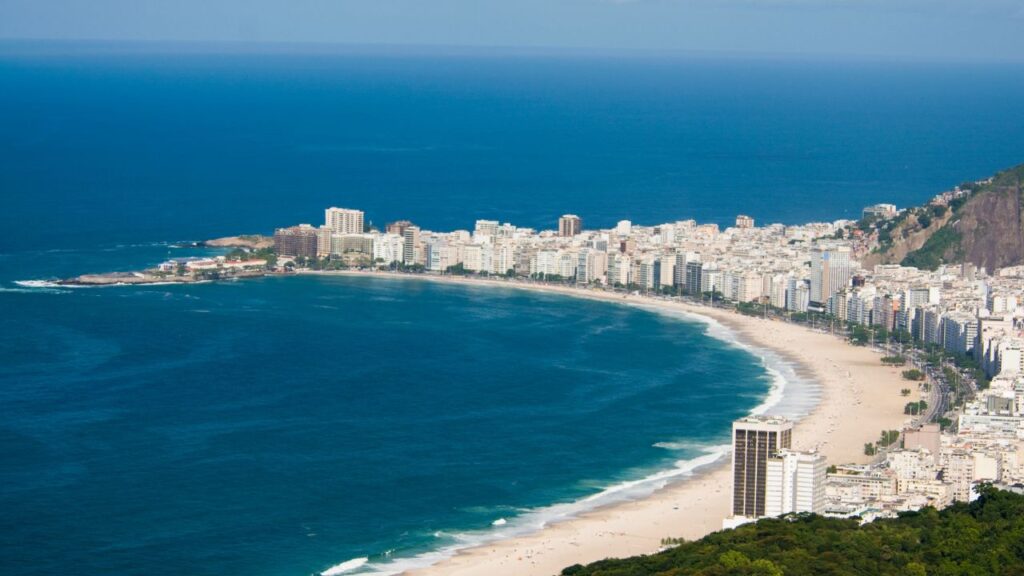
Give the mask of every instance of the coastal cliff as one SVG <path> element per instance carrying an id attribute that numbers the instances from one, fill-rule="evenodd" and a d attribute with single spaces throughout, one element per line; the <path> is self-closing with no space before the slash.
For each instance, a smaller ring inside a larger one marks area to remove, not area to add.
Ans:
<path id="1" fill-rule="evenodd" d="M 944 264 L 970 263 L 991 271 L 1003 267 L 1024 264 L 1024 204 L 1021 199 L 1024 192 L 1024 164 L 998 173 L 989 180 L 961 185 L 960 189 L 967 191 L 969 195 L 951 201 L 944 210 L 934 205 L 909 209 L 908 215 L 886 231 L 889 241 L 885 242 L 882 249 L 864 257 L 861 262 L 868 268 L 876 264 L 896 263 L 928 270 L 934 270 Z"/>
<path id="2" fill-rule="evenodd" d="M 990 270 L 1024 263 L 1024 229 L 1022 225 L 1022 182 L 1024 178 L 1024 164 L 995 175 L 991 183 L 984 186 L 966 202 L 956 220 L 949 225 L 949 237 L 959 238 L 959 242 L 951 242 L 942 257 L 958 258 Z"/>

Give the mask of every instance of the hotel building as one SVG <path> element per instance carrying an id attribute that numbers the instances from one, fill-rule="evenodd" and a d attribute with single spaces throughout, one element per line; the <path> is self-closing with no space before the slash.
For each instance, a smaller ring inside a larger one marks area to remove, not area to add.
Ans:
<path id="1" fill-rule="evenodd" d="M 766 515 L 768 464 L 769 460 L 776 457 L 781 449 L 791 448 L 793 423 L 784 417 L 752 416 L 733 422 L 733 448 L 732 459 L 733 481 L 733 499 L 732 512 L 734 517 L 746 519 L 760 518 Z"/>

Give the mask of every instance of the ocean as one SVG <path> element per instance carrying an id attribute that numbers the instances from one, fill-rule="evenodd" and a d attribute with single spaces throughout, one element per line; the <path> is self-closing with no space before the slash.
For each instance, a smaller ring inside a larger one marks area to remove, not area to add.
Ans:
<path id="1" fill-rule="evenodd" d="M 30 289 L 16 282 L 137 268 L 174 256 L 210 253 L 176 243 L 320 220 L 327 205 L 361 208 L 375 224 L 406 217 L 429 229 L 469 229 L 479 217 L 550 229 L 562 212 L 578 213 L 586 226 L 608 226 L 623 218 L 646 224 L 690 218 L 727 224 L 739 213 L 783 224 L 851 217 L 872 202 L 919 203 L 940 190 L 1024 160 L 1024 76 L 1013 66 L 763 60 L 682 56 L 256 47 L 249 48 L 0 43 L 0 511 L 0 573 L 309 575 L 336 567 L 385 572 L 428 561 L 462 546 L 532 529 L 604 501 L 636 497 L 722 452 L 732 420 L 776 398 L 771 391 L 788 379 L 784 410 L 802 411 L 814 393 L 777 358 L 738 345 L 720 327 L 623 306 L 513 290 L 377 278 L 298 277 L 180 286 Z"/>

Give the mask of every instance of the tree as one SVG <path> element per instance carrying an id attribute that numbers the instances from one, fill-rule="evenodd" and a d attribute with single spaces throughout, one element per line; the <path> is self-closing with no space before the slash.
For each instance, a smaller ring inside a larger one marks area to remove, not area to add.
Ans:
<path id="1" fill-rule="evenodd" d="M 923 413 L 927 410 L 927 402 L 923 400 L 920 401 L 907 403 L 904 410 L 904 414 L 909 415 L 919 415 Z"/>
<path id="2" fill-rule="evenodd" d="M 899 435 L 899 431 L 895 430 L 888 430 L 886 431 L 882 431 L 878 443 L 879 446 L 886 447 L 891 445 L 895 443 L 898 439 Z"/>
<path id="3" fill-rule="evenodd" d="M 970 504 L 959 503 L 942 510 L 929 508 L 863 524 L 857 519 L 826 518 L 812 514 L 801 514 L 765 519 L 730 530 L 716 532 L 696 541 L 686 542 L 660 553 L 632 558 L 600 561 L 587 566 L 577 565 L 564 569 L 563 576 L 779 576 L 844 575 L 913 576 L 1024 575 L 1024 555 L 1021 544 L 1024 533 L 1024 496 L 983 485 L 977 489 L 978 499 Z"/>
<path id="4" fill-rule="evenodd" d="M 921 370 L 917 369 L 910 369 L 902 372 L 903 379 L 914 381 L 923 381 L 925 378 L 925 374 Z"/>

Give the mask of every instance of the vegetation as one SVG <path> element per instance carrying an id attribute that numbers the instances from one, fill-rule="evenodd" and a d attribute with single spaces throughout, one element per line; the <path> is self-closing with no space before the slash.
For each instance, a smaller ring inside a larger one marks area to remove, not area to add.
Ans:
<path id="1" fill-rule="evenodd" d="M 855 324 L 851 330 L 849 340 L 853 345 L 862 346 L 867 345 L 870 340 L 870 334 L 868 330 L 862 326 Z"/>
<path id="2" fill-rule="evenodd" d="M 899 437 L 899 430 L 888 430 L 886 431 L 882 431 L 878 443 L 879 446 L 886 447 L 896 443 Z"/>
<path id="3" fill-rule="evenodd" d="M 916 381 L 923 381 L 925 378 L 925 374 L 921 370 L 914 368 L 916 369 L 910 369 L 902 372 L 902 377 L 907 380 Z"/>
<path id="4" fill-rule="evenodd" d="M 862 525 L 857 519 L 834 519 L 813 515 L 796 515 L 778 519 L 767 519 L 732 530 L 724 530 L 654 555 L 598 562 L 587 566 L 575 565 L 562 571 L 563 576 L 807 576 L 818 575 L 943 576 L 1022 575 L 1024 569 L 1024 496 L 982 486 L 978 500 L 969 504 L 959 503 L 940 511 L 930 508 Z"/>
<path id="5" fill-rule="evenodd" d="M 904 266 L 910 266 L 925 270 L 935 270 L 945 262 L 944 255 L 951 251 L 953 260 L 959 260 L 960 254 L 961 234 L 947 224 L 931 235 L 920 249 L 910 253 L 900 262 Z"/>
<path id="6" fill-rule="evenodd" d="M 468 275 L 470 272 L 465 268 L 464 263 L 461 262 L 454 265 L 447 267 L 445 271 L 446 273 L 454 275 Z"/>
<path id="7" fill-rule="evenodd" d="M 877 450 L 874 443 L 864 443 L 864 454 L 868 456 L 874 456 L 877 452 Z"/>
<path id="8" fill-rule="evenodd" d="M 906 364 L 906 358 L 903 356 L 886 356 L 881 359 L 882 363 L 887 365 L 894 366 L 902 366 Z"/>
<path id="9" fill-rule="evenodd" d="M 911 390 L 908 388 L 904 388 L 902 389 L 901 390 L 901 396 L 903 396 L 905 397 L 910 395 L 911 394 Z"/>
<path id="10" fill-rule="evenodd" d="M 740 302 L 736 304 L 736 312 L 749 316 L 761 317 L 766 314 L 766 305 L 753 302 Z"/>
<path id="11" fill-rule="evenodd" d="M 905 406 L 904 413 L 906 415 L 919 415 L 923 413 L 927 410 L 927 402 L 923 400 L 919 400 L 921 401 L 907 403 Z"/>

